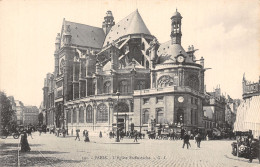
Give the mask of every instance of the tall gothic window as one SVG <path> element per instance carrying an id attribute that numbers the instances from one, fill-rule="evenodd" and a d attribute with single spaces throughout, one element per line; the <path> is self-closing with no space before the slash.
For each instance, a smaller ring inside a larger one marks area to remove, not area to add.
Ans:
<path id="1" fill-rule="evenodd" d="M 165 76 L 161 76 L 158 81 L 158 87 L 165 87 L 174 85 L 174 81 L 173 78 L 167 75 L 163 75 Z"/>
<path id="2" fill-rule="evenodd" d="M 181 109 L 180 108 L 177 112 L 177 124 L 181 125 L 184 124 L 184 111 Z"/>
<path id="3" fill-rule="evenodd" d="M 71 111 L 70 109 L 67 113 L 67 117 L 68 123 L 71 123 Z"/>
<path id="4" fill-rule="evenodd" d="M 127 104 L 123 102 L 119 102 L 119 103 L 115 105 L 114 109 L 114 113 L 116 113 L 118 109 L 118 112 L 124 112 L 129 112 L 129 108 Z"/>
<path id="5" fill-rule="evenodd" d="M 97 117 L 96 118 L 97 122 L 107 122 L 108 120 L 108 113 L 107 106 L 103 103 L 102 103 L 98 105 L 97 108 Z"/>
<path id="6" fill-rule="evenodd" d="M 138 81 L 136 86 L 136 90 L 140 90 L 145 89 L 145 81 Z"/>
<path id="7" fill-rule="evenodd" d="M 60 74 L 63 74 L 65 65 L 65 62 L 63 58 L 60 62 Z"/>
<path id="8" fill-rule="evenodd" d="M 119 85 L 119 91 L 122 93 L 127 93 L 129 90 L 129 86 L 127 81 L 125 80 L 124 80 L 120 82 Z"/>
<path id="9" fill-rule="evenodd" d="M 111 87 L 111 83 L 112 82 L 108 81 L 104 83 L 104 93 L 110 93 Z"/>
<path id="10" fill-rule="evenodd" d="M 77 113 L 76 108 L 74 108 L 73 113 L 73 123 L 77 123 Z"/>
<path id="11" fill-rule="evenodd" d="M 145 109 L 143 112 L 143 116 L 142 119 L 143 117 L 142 121 L 143 119 L 143 124 L 148 124 L 149 116 L 149 110 Z"/>
<path id="12" fill-rule="evenodd" d="M 193 124 L 193 109 L 191 109 L 191 113 L 190 117 L 191 121 L 191 124 Z"/>
<path id="13" fill-rule="evenodd" d="M 156 120 L 157 122 L 155 123 L 160 124 L 164 123 L 163 120 L 164 120 L 164 116 L 163 109 L 162 108 L 158 108 L 157 110 L 156 108 Z"/>
<path id="14" fill-rule="evenodd" d="M 86 109 L 86 122 L 88 123 L 92 123 L 93 121 L 93 110 L 91 105 L 88 105 Z"/>
<path id="15" fill-rule="evenodd" d="M 187 80 L 187 84 L 186 82 L 187 86 L 188 86 L 192 89 L 199 91 L 199 81 L 198 77 L 197 77 L 193 75 L 191 75 Z"/>
<path id="16" fill-rule="evenodd" d="M 79 123 L 84 123 L 84 111 L 83 107 L 80 107 L 79 114 Z"/>

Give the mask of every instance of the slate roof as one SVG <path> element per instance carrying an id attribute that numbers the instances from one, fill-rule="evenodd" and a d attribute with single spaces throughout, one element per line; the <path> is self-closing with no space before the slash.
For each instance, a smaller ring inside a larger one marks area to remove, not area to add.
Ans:
<path id="1" fill-rule="evenodd" d="M 126 35 L 133 34 L 144 34 L 151 35 L 150 31 L 149 31 L 144 22 L 138 11 L 139 10 L 136 10 L 113 26 L 107 35 L 103 46 L 107 46 L 106 45 L 111 43 L 121 37 Z"/>
<path id="2" fill-rule="evenodd" d="M 102 28 L 95 27 L 78 23 L 68 21 L 64 20 L 64 24 L 66 25 L 70 25 L 70 32 L 72 37 L 71 42 L 72 44 L 81 46 L 85 46 L 95 48 L 102 48 L 103 43 L 105 39 L 105 34 Z"/>
<path id="3" fill-rule="evenodd" d="M 193 63 L 192 59 L 191 59 L 180 44 L 171 44 L 171 40 L 160 45 L 159 50 L 158 48 L 157 54 L 159 58 L 159 64 L 175 63 L 176 62 L 175 57 L 180 54 L 180 50 L 182 55 L 183 54 L 186 58 L 185 62 Z"/>

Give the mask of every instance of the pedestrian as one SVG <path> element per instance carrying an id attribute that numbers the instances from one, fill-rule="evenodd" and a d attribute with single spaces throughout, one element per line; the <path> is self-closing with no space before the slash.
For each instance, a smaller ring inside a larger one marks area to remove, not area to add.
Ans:
<path id="1" fill-rule="evenodd" d="M 83 138 L 85 135 L 85 130 L 83 130 Z"/>
<path id="2" fill-rule="evenodd" d="M 135 131 L 134 136 L 134 143 L 135 141 L 138 142 L 137 139 L 138 135 L 137 131 Z"/>
<path id="3" fill-rule="evenodd" d="M 87 142 L 90 142 L 88 132 L 86 129 L 85 136 L 85 140 L 83 141 Z"/>
<path id="4" fill-rule="evenodd" d="M 109 138 L 111 139 L 113 134 L 111 130 L 109 133 Z"/>
<path id="5" fill-rule="evenodd" d="M 200 133 L 199 133 L 195 136 L 195 140 L 197 144 L 197 147 L 200 148 L 200 144 L 202 139 Z"/>
<path id="6" fill-rule="evenodd" d="M 63 137 L 67 136 L 66 135 L 66 130 L 64 128 L 62 129 Z"/>
<path id="7" fill-rule="evenodd" d="M 189 144 L 191 146 L 189 142 L 189 140 L 190 136 L 185 132 L 183 138 L 184 143 L 183 141 L 183 147 L 182 148 L 186 147 L 185 146 L 186 143 L 187 146 L 187 150 L 189 148 Z"/>
<path id="8" fill-rule="evenodd" d="M 22 133 L 20 142 L 21 146 L 21 152 L 26 152 L 31 150 L 27 139 L 27 135 L 26 131 L 22 131 L 24 132 Z"/>
<path id="9" fill-rule="evenodd" d="M 76 130 L 76 136 L 75 141 L 77 138 L 80 142 L 79 131 L 80 130 Z"/>
<path id="10" fill-rule="evenodd" d="M 39 136 L 41 136 L 42 130 L 40 127 L 39 132 Z"/>
<path id="11" fill-rule="evenodd" d="M 102 138 L 102 132 L 100 130 L 99 137 Z"/>
<path id="12" fill-rule="evenodd" d="M 27 132 L 29 137 L 30 135 L 33 140 L 32 133 L 32 128 L 29 128 Z"/>

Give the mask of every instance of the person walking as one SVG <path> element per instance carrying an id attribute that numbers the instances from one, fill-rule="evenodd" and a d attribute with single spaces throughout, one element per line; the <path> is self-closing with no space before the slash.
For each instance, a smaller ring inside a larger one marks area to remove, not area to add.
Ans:
<path id="1" fill-rule="evenodd" d="M 99 137 L 102 138 L 102 132 L 100 130 Z"/>
<path id="2" fill-rule="evenodd" d="M 137 140 L 138 134 L 136 130 L 134 133 L 134 142 L 139 142 Z"/>
<path id="3" fill-rule="evenodd" d="M 86 129 L 85 136 L 85 140 L 83 141 L 87 142 L 90 142 L 88 132 Z"/>
<path id="4" fill-rule="evenodd" d="M 195 137 L 196 143 L 197 143 L 197 147 L 200 148 L 200 145 L 202 138 L 199 132 Z"/>
<path id="5" fill-rule="evenodd" d="M 30 135 L 32 140 L 33 139 L 32 134 L 32 128 L 29 128 L 27 132 L 29 137 Z"/>
<path id="6" fill-rule="evenodd" d="M 21 152 L 26 152 L 31 150 L 27 139 L 27 135 L 26 131 L 22 131 L 24 132 L 22 133 L 20 142 L 21 148 Z"/>
<path id="7" fill-rule="evenodd" d="M 190 142 L 189 144 L 189 141 L 190 136 L 185 132 L 183 138 L 184 143 L 183 141 L 183 147 L 182 148 L 186 147 L 184 146 L 187 145 L 187 149 L 189 149 L 189 145 L 190 145 L 191 148 Z"/>
<path id="8" fill-rule="evenodd" d="M 79 131 L 77 129 L 76 132 L 76 136 L 75 140 L 78 139 L 80 141 Z"/>

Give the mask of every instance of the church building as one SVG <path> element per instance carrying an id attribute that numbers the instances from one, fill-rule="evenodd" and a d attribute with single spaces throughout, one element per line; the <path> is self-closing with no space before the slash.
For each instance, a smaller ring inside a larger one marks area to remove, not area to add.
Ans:
<path id="1" fill-rule="evenodd" d="M 84 129 L 95 132 L 104 131 L 110 131 L 118 125 L 123 131 L 127 131 L 133 128 L 140 131 L 149 130 L 152 124 L 156 126 L 163 125 L 172 125 L 189 129 L 202 128 L 203 109 L 202 104 L 204 97 L 204 59 L 197 60 L 194 54 L 197 50 L 191 45 L 186 52 L 181 45 L 182 31 L 182 16 L 176 9 L 169 22 L 169 26 L 171 26 L 170 41 L 160 44 L 146 26 L 138 10 L 136 10 L 120 21 L 115 24 L 114 18 L 111 11 L 107 11 L 101 28 L 68 21 L 64 19 L 63 22 L 61 32 L 57 35 L 55 44 L 56 48 L 54 55 L 55 61 L 55 70 L 54 74 L 55 86 L 54 91 L 55 117 L 59 122 L 59 126 L 69 130 Z"/>

